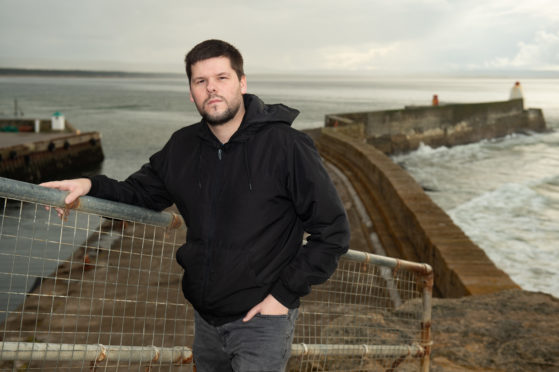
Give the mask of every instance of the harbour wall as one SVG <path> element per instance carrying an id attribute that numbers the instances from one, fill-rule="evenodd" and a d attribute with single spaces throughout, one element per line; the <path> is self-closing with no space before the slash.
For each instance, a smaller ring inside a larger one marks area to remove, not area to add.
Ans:
<path id="1" fill-rule="evenodd" d="M 507 101 L 478 103 L 448 104 L 437 106 L 408 106 L 403 109 L 326 115 L 325 122 L 325 127 L 335 127 L 350 126 L 345 133 L 356 137 L 363 138 L 376 148 L 386 154 L 401 153 L 416 150 L 422 142 L 432 147 L 451 146 L 476 142 L 481 140 L 502 137 L 514 133 L 531 131 L 540 132 L 547 130 L 542 109 L 524 109 L 523 99 L 516 99 Z"/>
<path id="2" fill-rule="evenodd" d="M 374 234 L 387 256 L 428 263 L 433 267 L 435 274 L 434 291 L 443 297 L 454 297 L 495 292 L 518 287 L 507 274 L 495 266 L 482 249 L 472 242 L 441 208 L 437 206 L 409 174 L 390 159 L 387 155 L 415 150 L 423 143 L 432 147 L 461 145 L 521 132 L 541 132 L 547 130 L 542 109 L 524 109 L 523 98 L 508 101 L 458 104 L 447 104 L 439 106 L 410 106 L 403 109 L 326 115 L 325 125 L 317 139 L 317 145 L 325 158 L 345 171 L 363 201 L 373 225 L 369 233 Z"/>
<path id="3" fill-rule="evenodd" d="M 347 135 L 347 128 L 337 128 L 323 128 L 316 142 L 322 156 L 344 171 L 356 189 L 372 222 L 372 227 L 363 226 L 364 229 L 372 229 L 366 233 L 376 235 L 384 252 L 375 251 L 375 244 L 371 244 L 375 253 L 384 253 L 388 256 L 431 264 L 434 270 L 434 294 L 443 297 L 456 297 L 497 292 L 518 287 L 507 274 L 495 266 L 482 249 L 472 242 L 441 208 L 437 206 L 410 175 L 379 150 L 362 140 Z"/>
<path id="4" fill-rule="evenodd" d="M 4 129 L 3 137 L 0 143 L 0 176 L 27 182 L 35 183 L 58 178 L 98 166 L 104 159 L 101 143 L 101 135 L 97 132 L 86 132 L 82 133 L 75 129 L 70 123 L 66 122 L 66 129 L 62 131 L 51 131 L 51 120 L 40 120 L 38 124 L 40 129 L 38 133 L 34 132 L 35 119 L 1 119 L 0 124 L 0 129 Z"/>

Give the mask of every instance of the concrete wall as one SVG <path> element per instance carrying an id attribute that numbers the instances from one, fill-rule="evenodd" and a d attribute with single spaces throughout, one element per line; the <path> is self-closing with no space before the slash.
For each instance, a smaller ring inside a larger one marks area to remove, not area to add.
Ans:
<path id="1" fill-rule="evenodd" d="M 32 183 L 37 183 L 69 176 L 75 176 L 86 170 L 98 167 L 104 158 L 100 134 L 96 132 L 77 134 L 66 134 L 58 138 L 42 140 L 0 148 L 0 176 Z M 33 137 L 33 133 L 29 134 Z"/>
<path id="2" fill-rule="evenodd" d="M 324 128 L 317 142 L 322 155 L 345 172 L 359 192 L 375 227 L 375 231 L 389 256 L 428 263 L 433 267 L 435 274 L 435 292 L 444 297 L 458 297 L 466 295 L 488 293 L 519 287 L 502 270 L 498 269 L 482 250 L 469 239 L 452 221 L 449 216 L 430 199 L 412 177 L 385 155 L 417 149 L 421 142 L 432 147 L 466 144 L 486 139 L 502 137 L 512 133 L 532 131 L 538 132 L 547 130 L 541 109 L 524 109 L 522 99 L 498 102 L 409 107 L 399 110 L 336 114 L 326 116 Z"/>
<path id="3" fill-rule="evenodd" d="M 372 220 L 377 233 L 389 256 L 428 263 L 433 267 L 435 275 L 435 293 L 443 297 L 460 297 L 466 295 L 489 293 L 518 287 L 502 270 L 498 269 L 482 250 L 470 240 L 442 209 L 435 204 L 411 176 L 380 151 L 358 139 L 343 133 L 343 128 L 324 128 L 317 142 L 321 155 L 344 170 L 352 182 L 366 184 L 365 192 L 361 190 L 360 194 Z"/>
<path id="4" fill-rule="evenodd" d="M 66 177 L 74 177 L 83 173 L 83 171 L 98 168 L 104 159 L 101 142 L 101 135 L 97 132 L 82 133 L 74 128 L 72 124 L 66 121 L 64 130 L 52 130 L 51 119 L 6 118 L 0 120 L 0 132 L 6 132 L 0 140 L 0 176 L 33 183 Z M 35 133 L 35 120 L 39 120 L 39 132 Z"/>
<path id="5" fill-rule="evenodd" d="M 381 151 L 387 154 L 416 150 L 421 142 L 432 147 L 451 146 L 475 142 L 484 139 L 502 137 L 515 132 L 534 131 L 546 131 L 546 126 L 542 111 L 538 109 L 532 109 L 524 110 L 522 99 L 497 102 L 409 107 L 399 110 L 394 110 L 326 115 L 325 122 L 326 127 L 338 127 L 359 124 L 364 127 L 366 141 Z"/>

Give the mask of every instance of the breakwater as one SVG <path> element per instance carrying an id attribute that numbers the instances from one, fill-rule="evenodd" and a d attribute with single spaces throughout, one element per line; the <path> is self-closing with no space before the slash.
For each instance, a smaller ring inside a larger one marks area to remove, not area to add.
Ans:
<path id="1" fill-rule="evenodd" d="M 448 104 L 437 106 L 408 106 L 403 109 L 353 113 L 347 113 L 327 115 L 325 119 L 325 127 L 347 127 L 345 133 L 355 137 L 364 138 L 366 142 L 386 154 L 400 153 L 416 150 L 422 142 L 431 147 L 452 146 L 476 142 L 481 140 L 502 137 L 514 133 L 531 131 L 540 132 L 547 130 L 542 110 L 536 108 L 524 109 L 523 99 L 516 99 L 507 101 L 478 103 Z"/>
<path id="2" fill-rule="evenodd" d="M 485 139 L 499 138 L 517 132 L 541 132 L 547 130 L 542 109 L 524 109 L 522 99 L 499 102 L 408 107 L 404 109 L 327 115 L 325 119 L 325 127 L 316 141 L 321 153 L 329 162 L 344 170 L 359 194 L 371 220 L 371 226 L 361 226 L 370 238 L 368 243 L 376 253 L 385 253 L 389 256 L 428 263 L 434 268 L 435 278 L 434 293 L 443 297 L 460 297 L 466 295 L 490 293 L 518 287 L 507 274 L 495 266 L 483 250 L 470 240 L 442 209 L 438 207 L 410 175 L 386 155 L 416 150 L 422 142 L 432 147 L 451 146 L 476 142 Z"/>
<path id="3" fill-rule="evenodd" d="M 34 183 L 40 182 L 98 166 L 104 159 L 101 143 L 101 135 L 97 132 L 86 132 L 82 133 L 74 128 L 71 124 L 65 122 L 65 130 L 57 131 L 51 129 L 51 120 L 20 119 L 1 119 L 0 127 L 3 131 L 0 141 L 0 177 L 4 177 Z"/>

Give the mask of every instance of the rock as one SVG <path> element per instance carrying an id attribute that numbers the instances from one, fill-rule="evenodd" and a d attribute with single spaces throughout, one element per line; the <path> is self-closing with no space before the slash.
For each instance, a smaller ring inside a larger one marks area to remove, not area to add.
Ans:
<path id="1" fill-rule="evenodd" d="M 547 294 L 520 290 L 509 290 L 493 294 L 472 296 L 455 299 L 434 299 L 432 311 L 432 331 L 433 347 L 431 357 L 431 371 L 559 371 L 559 299 Z"/>

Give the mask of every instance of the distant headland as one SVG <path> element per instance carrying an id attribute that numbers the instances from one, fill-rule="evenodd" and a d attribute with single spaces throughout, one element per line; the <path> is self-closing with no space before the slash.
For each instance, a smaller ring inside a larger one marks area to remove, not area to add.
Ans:
<path id="1" fill-rule="evenodd" d="M 125 78 L 152 77 L 174 77 L 181 76 L 184 74 L 172 73 L 124 72 L 125 71 L 100 71 L 78 70 L 63 70 L 41 69 L 11 68 L 0 68 L 0 76 L 33 76 L 56 77 L 89 77 L 93 78 L 104 77 Z"/>

